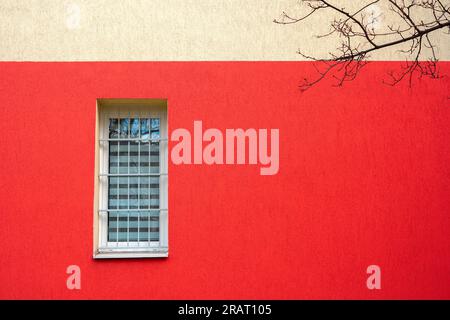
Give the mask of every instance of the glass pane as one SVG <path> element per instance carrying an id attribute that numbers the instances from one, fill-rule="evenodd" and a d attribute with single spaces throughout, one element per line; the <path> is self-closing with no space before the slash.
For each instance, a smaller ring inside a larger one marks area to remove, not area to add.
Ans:
<path id="1" fill-rule="evenodd" d="M 128 212 L 112 211 L 109 213 L 108 226 L 108 241 L 119 242 L 125 242 L 128 240 L 129 234 L 128 236 L 130 214 Z"/>
<path id="2" fill-rule="evenodd" d="M 140 154 L 139 149 L 140 142 L 131 141 L 130 144 L 129 157 L 130 169 L 129 173 L 135 174 L 138 173 L 139 159 Z"/>
<path id="3" fill-rule="evenodd" d="M 109 137 L 112 138 L 117 138 L 118 136 L 119 129 L 118 124 L 118 119 L 110 119 L 109 130 Z"/>
<path id="4" fill-rule="evenodd" d="M 144 140 L 149 140 L 149 119 L 141 119 L 141 138 Z"/>
<path id="5" fill-rule="evenodd" d="M 123 118 L 125 119 L 120 119 L 120 137 L 123 138 L 127 138 L 129 133 L 129 119 L 127 118 Z"/>
<path id="6" fill-rule="evenodd" d="M 131 137 L 134 138 L 138 138 L 139 136 L 139 119 L 137 118 L 133 118 L 131 121 Z"/>
<path id="7" fill-rule="evenodd" d="M 151 139 L 159 139 L 160 137 L 160 119 L 158 118 L 152 118 L 151 121 Z"/>
<path id="8" fill-rule="evenodd" d="M 119 169 L 119 163 L 118 144 L 120 142 L 114 141 L 110 141 L 109 144 L 109 172 L 110 174 L 114 174 L 118 173 Z"/>
<path id="9" fill-rule="evenodd" d="M 148 211 L 132 211 L 126 212 L 114 211 L 110 211 L 108 222 L 108 241 L 117 242 L 124 242 L 128 241 L 132 242 L 141 241 L 159 241 L 159 211 L 155 210 L 150 210 Z"/>
<path id="10" fill-rule="evenodd" d="M 118 151 L 119 155 L 119 173 L 122 174 L 128 174 L 128 168 L 129 162 L 128 164 L 129 158 L 129 142 L 127 141 L 120 141 L 118 147 L 119 147 Z M 114 154 L 111 155 L 114 156 Z"/>
<path id="11" fill-rule="evenodd" d="M 150 173 L 159 173 L 160 169 L 160 161 L 159 146 L 159 142 L 153 142 L 150 146 L 150 151 L 149 160 L 148 164 Z"/>

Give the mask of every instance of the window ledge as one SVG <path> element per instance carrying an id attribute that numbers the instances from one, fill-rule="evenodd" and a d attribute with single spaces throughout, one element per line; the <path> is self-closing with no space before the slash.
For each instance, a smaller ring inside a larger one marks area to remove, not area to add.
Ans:
<path id="1" fill-rule="evenodd" d="M 94 254 L 93 259 L 105 259 L 126 258 L 164 258 L 168 257 L 168 250 L 162 250 L 140 251 L 125 251 L 114 249 L 116 250 L 99 250 Z"/>

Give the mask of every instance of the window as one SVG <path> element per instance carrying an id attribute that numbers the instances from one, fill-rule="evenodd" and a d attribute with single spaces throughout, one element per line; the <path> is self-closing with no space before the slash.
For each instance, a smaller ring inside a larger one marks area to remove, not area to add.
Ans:
<path id="1" fill-rule="evenodd" d="M 96 156 L 96 173 L 94 213 L 94 258 L 168 257 L 168 208 L 167 204 L 168 182 L 167 170 L 168 164 L 167 115 L 167 100 L 147 99 L 99 99 L 97 103 Z"/>

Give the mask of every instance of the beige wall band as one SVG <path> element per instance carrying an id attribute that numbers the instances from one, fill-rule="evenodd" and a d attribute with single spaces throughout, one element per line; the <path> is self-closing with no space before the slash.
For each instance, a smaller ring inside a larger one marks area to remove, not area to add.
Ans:
<path id="1" fill-rule="evenodd" d="M 338 45 L 335 38 L 316 39 L 315 35 L 326 32 L 334 17 L 331 11 L 324 11 L 302 23 L 289 25 L 278 25 L 273 22 L 284 10 L 293 16 L 300 14 L 298 0 L 166 0 L 69 0 L 65 1 L 49 0 L 1 0 L 0 5 L 0 37 L 2 41 L 0 52 L 0 61 L 204 61 L 289 61 L 306 60 L 296 53 L 299 48 L 315 56 L 322 56 Z M 441 30 L 432 35 L 440 60 L 450 60 L 450 37 Z M 405 60 L 395 48 L 382 50 L 370 58 L 378 60 Z M 333 0 L 350 10 L 361 5 L 365 1 Z M 389 12 L 386 7 L 379 7 L 380 13 Z"/>

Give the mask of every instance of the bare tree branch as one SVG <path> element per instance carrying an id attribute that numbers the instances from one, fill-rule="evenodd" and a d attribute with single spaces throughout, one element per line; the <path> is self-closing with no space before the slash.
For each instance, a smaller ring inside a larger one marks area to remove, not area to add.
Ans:
<path id="1" fill-rule="evenodd" d="M 429 35 L 439 30 L 447 30 L 450 35 L 450 4 L 445 4 L 440 0 L 373 0 L 362 5 L 353 13 L 332 3 L 331 0 L 301 0 L 302 4 L 306 5 L 309 11 L 298 19 L 283 12 L 280 19 L 273 20 L 279 24 L 292 24 L 302 22 L 324 10 L 330 10 L 335 13 L 336 18 L 330 23 L 330 31 L 316 37 L 321 38 L 337 35 L 340 40 L 340 45 L 326 57 L 314 57 L 299 50 L 298 53 L 303 57 L 316 63 L 315 67 L 318 75 L 315 79 L 305 79 L 300 88 L 306 90 L 331 74 L 336 81 L 336 86 L 341 86 L 344 82 L 353 80 L 364 66 L 368 63 L 367 59 L 371 53 L 382 49 L 398 46 L 402 47 L 398 51 L 406 55 L 405 64 L 399 72 L 389 72 L 390 81 L 384 82 L 393 85 L 397 84 L 405 78 L 409 78 L 409 84 L 412 85 L 413 76 L 436 78 L 440 77 L 437 66 L 438 59 L 435 45 Z M 388 7 L 390 12 L 397 16 L 396 25 L 387 22 L 383 29 L 375 27 L 375 23 L 378 18 L 374 14 L 368 15 L 367 10 L 372 7 L 383 3 Z M 402 49 L 405 44 L 409 45 L 407 49 Z M 427 57 L 423 57 L 426 51 Z"/>

